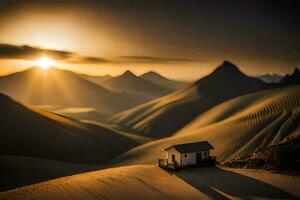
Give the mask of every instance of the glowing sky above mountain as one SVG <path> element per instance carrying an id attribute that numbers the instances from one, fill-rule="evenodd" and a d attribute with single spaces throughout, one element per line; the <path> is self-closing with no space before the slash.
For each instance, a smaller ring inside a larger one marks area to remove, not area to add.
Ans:
<path id="1" fill-rule="evenodd" d="M 139 74 L 149 70 L 155 70 L 169 77 L 179 79 L 195 79 L 206 74 L 225 59 L 233 61 L 249 74 L 259 74 L 269 72 L 283 73 L 291 72 L 293 67 L 299 67 L 300 55 L 300 29 L 297 21 L 299 4 L 295 1 L 233 1 L 199 0 L 181 1 L 177 0 L 167 1 L 150 1 L 143 0 L 121 1 L 115 0 L 109 1 L 99 0 L 73 1 L 61 0 L 43 1 L 1 0 L 0 5 L 0 63 L 0 74 L 6 74 L 26 68 L 38 58 L 31 55 L 37 49 L 49 49 L 66 53 L 55 60 L 56 64 L 63 68 L 95 75 L 102 75 L 107 74 L 116 75 L 128 69 Z M 23 45 L 29 45 L 31 52 L 24 55 L 18 51 L 7 49 L 7 45 L 11 45 L 21 49 Z"/>

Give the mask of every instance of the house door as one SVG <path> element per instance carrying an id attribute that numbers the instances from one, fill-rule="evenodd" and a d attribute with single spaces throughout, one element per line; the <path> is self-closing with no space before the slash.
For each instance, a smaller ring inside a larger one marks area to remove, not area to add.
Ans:
<path id="1" fill-rule="evenodd" d="M 196 164 L 201 164 L 202 160 L 202 153 L 200 152 L 198 153 L 196 153 Z"/>
<path id="2" fill-rule="evenodd" d="M 175 156 L 176 155 L 172 154 L 172 162 L 175 162 L 176 158 L 175 160 Z"/>

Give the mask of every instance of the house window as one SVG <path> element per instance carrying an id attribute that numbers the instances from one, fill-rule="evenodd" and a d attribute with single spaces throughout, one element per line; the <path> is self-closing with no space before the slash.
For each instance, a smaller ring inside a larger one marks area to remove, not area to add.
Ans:
<path id="1" fill-rule="evenodd" d="M 187 158 L 187 154 L 184 154 L 184 158 Z"/>

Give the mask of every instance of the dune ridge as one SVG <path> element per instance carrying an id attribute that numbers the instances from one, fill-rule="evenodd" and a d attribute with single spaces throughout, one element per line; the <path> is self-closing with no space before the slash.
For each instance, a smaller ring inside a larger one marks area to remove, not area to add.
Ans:
<path id="1" fill-rule="evenodd" d="M 132 149 L 118 157 L 113 163 L 118 165 L 142 163 L 152 164 L 156 163 L 158 158 L 162 156 L 161 149 L 173 144 L 203 140 L 208 140 L 215 148 L 214 153 L 218 158 L 219 161 L 224 161 L 235 157 L 245 153 L 252 153 L 255 149 L 273 144 L 282 141 L 288 137 L 294 135 L 299 134 L 299 129 L 300 117 L 299 113 L 300 99 L 300 85 L 293 86 L 256 93 L 235 98 L 225 102 L 213 108 L 194 120 L 187 126 L 178 131 L 176 134 L 170 137 L 150 142 Z"/>
<path id="2" fill-rule="evenodd" d="M 201 199 L 202 196 L 197 190 L 178 178 L 169 174 L 155 166 L 141 165 L 129 166 L 125 167 L 108 169 L 71 176 L 58 179 L 5 192 L 0 195 L 1 200 L 11 199 L 16 199 L 20 200 L 25 199 L 42 199 L 46 200 L 61 199 L 140 199 L 189 199 Z"/>

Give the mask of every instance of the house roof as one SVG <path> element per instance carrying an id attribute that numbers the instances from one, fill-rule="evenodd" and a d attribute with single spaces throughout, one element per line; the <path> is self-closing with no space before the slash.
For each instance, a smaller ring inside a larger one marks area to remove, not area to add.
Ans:
<path id="1" fill-rule="evenodd" d="M 213 149 L 214 149 L 212 145 L 207 141 L 201 141 L 199 142 L 189 143 L 179 144 L 173 145 L 163 150 L 165 150 L 165 151 L 173 147 L 179 152 L 181 153 L 185 153 L 201 151 L 207 151 Z"/>

